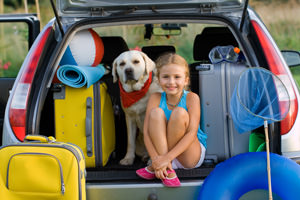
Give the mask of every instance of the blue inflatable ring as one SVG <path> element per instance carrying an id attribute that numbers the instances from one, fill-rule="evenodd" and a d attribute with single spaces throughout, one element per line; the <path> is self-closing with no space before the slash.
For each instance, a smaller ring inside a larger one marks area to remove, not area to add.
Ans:
<path id="1" fill-rule="evenodd" d="M 266 152 L 253 152 L 249 153 L 246 153 L 235 156 L 217 165 L 216 167 L 205 180 L 200 190 L 198 200 L 237 200 L 244 194 L 250 191 L 258 189 L 263 189 L 268 190 L 268 186 Z M 271 172 L 272 192 L 277 194 L 284 200 L 292 200 L 299 199 L 300 195 L 300 166 L 292 160 L 279 155 L 271 153 L 270 156 Z"/>

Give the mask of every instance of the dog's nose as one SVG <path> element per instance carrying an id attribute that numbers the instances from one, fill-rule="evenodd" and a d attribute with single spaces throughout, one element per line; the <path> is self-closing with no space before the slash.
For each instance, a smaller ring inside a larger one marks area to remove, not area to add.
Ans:
<path id="1" fill-rule="evenodd" d="M 125 74 L 128 75 L 132 75 L 133 73 L 133 69 L 132 68 L 129 68 L 125 69 Z"/>
<path id="2" fill-rule="evenodd" d="M 129 68 L 125 69 L 126 80 L 128 81 L 129 80 L 134 80 L 134 72 L 133 68 Z"/>

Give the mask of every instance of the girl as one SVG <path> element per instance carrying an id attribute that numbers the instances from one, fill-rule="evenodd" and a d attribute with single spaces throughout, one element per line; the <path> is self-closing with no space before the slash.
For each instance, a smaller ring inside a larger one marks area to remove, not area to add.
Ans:
<path id="1" fill-rule="evenodd" d="M 161 179 L 164 185 L 170 187 L 180 187 L 180 182 L 174 170 L 180 168 L 187 169 L 199 167 L 203 162 L 206 149 L 206 134 L 202 132 L 199 125 L 200 117 L 200 100 L 197 94 L 186 90 L 189 84 L 189 68 L 187 63 L 184 58 L 176 54 L 170 53 L 161 56 L 157 61 L 156 65 L 157 69 L 158 81 L 164 92 L 152 94 L 148 102 L 144 124 L 144 139 L 145 145 L 152 161 L 151 165 L 136 171 L 137 175 L 145 179 L 154 179 L 155 177 Z"/>

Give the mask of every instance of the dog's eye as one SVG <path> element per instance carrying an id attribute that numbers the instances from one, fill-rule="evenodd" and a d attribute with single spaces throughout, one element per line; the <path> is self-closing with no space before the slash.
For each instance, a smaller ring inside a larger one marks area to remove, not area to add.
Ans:
<path id="1" fill-rule="evenodd" d="M 140 63 L 140 61 L 138 60 L 133 60 L 133 63 L 136 64 Z"/>
<path id="2" fill-rule="evenodd" d="M 126 63 L 125 62 L 121 62 L 120 65 L 121 66 L 125 66 Z"/>

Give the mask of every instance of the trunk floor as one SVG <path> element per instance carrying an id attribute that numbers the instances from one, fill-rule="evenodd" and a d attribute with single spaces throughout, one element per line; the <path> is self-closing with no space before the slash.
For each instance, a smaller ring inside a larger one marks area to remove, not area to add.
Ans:
<path id="1" fill-rule="evenodd" d="M 136 180 L 141 179 L 136 175 L 135 171 L 138 169 L 146 166 L 146 163 L 142 162 L 140 159 L 136 158 L 134 164 L 130 166 L 123 166 L 119 164 L 119 159 L 112 159 L 108 162 L 106 166 L 102 167 L 94 168 L 88 168 L 87 171 L 87 175 L 86 180 L 90 182 L 97 181 L 107 181 L 112 180 L 110 181 L 116 180 L 120 181 L 121 180 Z M 193 169 L 188 170 L 182 169 L 177 169 L 176 172 L 178 177 L 182 179 L 197 178 L 204 178 L 208 176 L 210 172 L 214 169 L 215 166 L 209 165 L 204 163 L 201 167 Z"/>

